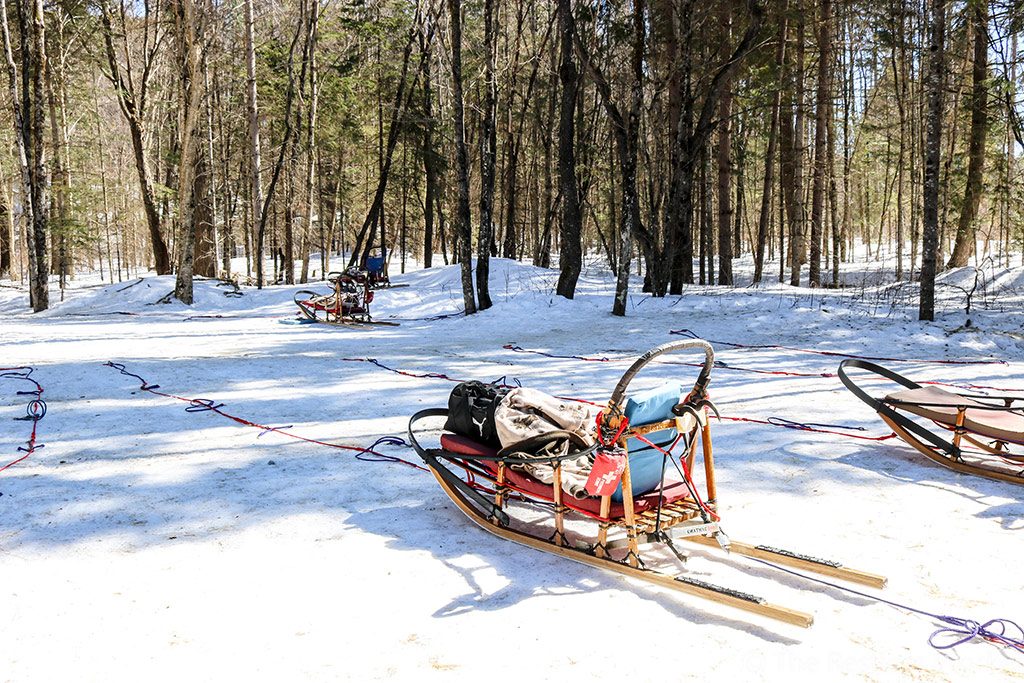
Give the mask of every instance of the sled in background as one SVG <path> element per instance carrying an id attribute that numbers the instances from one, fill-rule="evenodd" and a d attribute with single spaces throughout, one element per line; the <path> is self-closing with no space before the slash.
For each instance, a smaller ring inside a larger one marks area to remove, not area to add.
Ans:
<path id="1" fill-rule="evenodd" d="M 333 291 L 327 294 L 319 294 L 310 290 L 300 290 L 293 296 L 301 314 L 311 321 L 342 325 L 382 325 L 397 326 L 399 323 L 373 320 L 370 314 L 370 305 L 375 295 L 369 284 L 369 278 L 366 273 L 353 268 L 343 272 L 331 272 L 326 280 L 333 286 Z"/>
<path id="2" fill-rule="evenodd" d="M 960 394 L 935 386 L 924 386 L 874 363 L 852 359 L 841 362 L 838 372 L 841 381 L 854 395 L 873 408 L 897 435 L 930 459 L 955 471 L 1018 484 L 1024 484 L 1024 422 L 1024 396 Z M 904 389 L 874 398 L 852 380 L 849 374 L 850 369 L 864 370 L 899 385 Z"/>
<path id="3" fill-rule="evenodd" d="M 622 376 L 597 422 L 596 443 L 588 447 L 565 431 L 505 446 L 499 450 L 464 434 L 442 432 L 438 448 L 425 448 L 416 437 L 425 419 L 449 417 L 449 409 L 426 409 L 411 416 L 408 429 L 411 444 L 430 469 L 442 489 L 467 516 L 484 529 L 500 537 L 539 550 L 802 627 L 809 627 L 814 619 L 809 614 L 770 603 L 756 595 L 707 582 L 679 571 L 688 556 L 675 542 L 685 541 L 877 588 L 885 586 L 886 578 L 833 562 L 767 546 L 729 540 L 721 531 L 708 412 L 716 412 L 706 392 L 715 358 L 711 345 L 701 339 L 666 343 L 643 354 Z M 698 349 L 705 357 L 697 380 L 688 394 L 679 382 L 646 392 L 626 393 L 635 376 L 655 358 L 666 353 Z M 577 462 L 583 456 L 594 464 L 586 491 L 600 490 L 602 495 L 579 498 L 562 491 L 563 463 Z M 523 465 L 538 463 L 537 457 L 523 457 L 561 441 L 561 449 L 548 449 L 539 457 L 554 468 L 553 482 L 546 484 L 522 471 Z M 590 485 L 610 461 L 615 461 L 622 474 Z M 701 447 L 702 477 L 695 472 L 698 443 Z M 693 479 L 703 479 L 703 492 Z"/>
<path id="4" fill-rule="evenodd" d="M 375 289 L 409 287 L 409 284 L 392 284 L 389 278 L 387 270 L 387 255 L 386 251 L 382 250 L 378 255 L 367 256 L 363 263 L 363 269 L 367 276 L 370 289 Z"/>

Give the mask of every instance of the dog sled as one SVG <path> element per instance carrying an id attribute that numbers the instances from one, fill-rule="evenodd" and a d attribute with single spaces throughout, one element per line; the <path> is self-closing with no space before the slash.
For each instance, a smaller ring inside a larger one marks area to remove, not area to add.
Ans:
<path id="1" fill-rule="evenodd" d="M 728 539 L 721 527 L 709 415 L 717 413 L 706 392 L 715 358 L 711 345 L 701 339 L 670 342 L 646 352 L 624 373 L 606 404 L 593 422 L 592 437 L 568 426 L 579 422 L 566 407 L 542 414 L 554 425 L 550 430 L 514 443 L 495 442 L 495 429 L 487 429 L 487 412 L 498 413 L 512 402 L 509 396 L 497 399 L 497 408 L 488 408 L 487 398 L 456 386 L 447 408 L 424 409 L 411 417 L 408 427 L 410 443 L 456 506 L 480 527 L 502 538 L 555 555 L 801 627 L 811 626 L 812 615 L 773 603 L 751 593 L 707 582 L 686 573 L 684 544 L 700 545 L 714 553 L 723 551 L 876 588 L 885 586 L 885 577 L 796 552 Z M 700 351 L 705 358 L 692 390 L 673 382 L 647 391 L 632 391 L 633 379 L 656 357 L 679 351 Z M 426 447 L 420 442 L 430 420 L 446 419 L 437 447 Z M 542 412 L 528 407 L 512 422 L 528 421 Z M 578 489 L 583 477 L 587 478 L 582 495 Z"/>
<path id="2" fill-rule="evenodd" d="M 397 288 L 408 287 L 408 284 L 395 284 L 391 282 L 388 274 L 387 253 L 385 250 L 381 249 L 376 255 L 368 255 L 363 262 L 363 269 L 367 275 L 369 287 L 373 289 Z"/>
<path id="3" fill-rule="evenodd" d="M 856 396 L 875 410 L 896 435 L 934 462 L 961 473 L 977 475 L 1001 481 L 1024 484 L 1024 396 L 970 394 L 953 392 L 934 385 L 924 386 L 884 367 L 867 361 L 848 359 L 840 364 L 838 374 L 844 385 Z M 900 389 L 878 397 L 871 396 L 850 377 L 850 369 L 866 371 L 898 385 Z"/>
<path id="4" fill-rule="evenodd" d="M 370 305 L 374 298 L 374 293 L 371 288 L 369 274 L 357 269 L 350 269 L 344 272 L 331 272 L 327 279 L 332 288 L 330 293 L 322 294 L 309 290 L 299 290 L 294 297 L 294 301 L 303 317 L 311 321 L 340 325 L 379 325 L 398 326 L 395 322 L 374 320 L 370 313 Z"/>

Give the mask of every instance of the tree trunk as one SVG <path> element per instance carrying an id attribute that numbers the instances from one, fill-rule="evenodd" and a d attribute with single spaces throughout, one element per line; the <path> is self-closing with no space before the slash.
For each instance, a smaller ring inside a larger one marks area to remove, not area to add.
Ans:
<path id="1" fill-rule="evenodd" d="M 472 237 L 470 207 L 469 164 L 466 137 L 462 72 L 462 35 L 461 0 L 448 0 L 450 14 L 452 87 L 458 194 L 456 221 L 456 230 L 458 234 L 458 253 L 460 264 L 465 313 L 469 315 L 477 313 L 472 277 Z"/>
<path id="2" fill-rule="evenodd" d="M 582 265 L 581 234 L 582 221 L 578 191 L 575 154 L 575 115 L 579 77 L 573 57 L 574 23 L 570 0 L 557 0 L 558 30 L 560 45 L 559 79 L 562 87 L 559 109 L 558 175 L 561 198 L 560 257 L 560 273 L 557 285 L 557 294 L 568 299 L 574 298 L 575 289 Z"/>
<path id="3" fill-rule="evenodd" d="M 987 27 L 988 17 L 988 0 L 971 0 L 968 4 L 968 15 L 974 31 L 973 82 L 971 101 L 971 123 L 967 177 L 964 199 L 958 222 L 954 248 L 945 268 L 956 268 L 966 266 L 970 257 L 976 251 L 975 224 L 982 193 L 987 123 L 987 71 L 988 37 Z"/>
<path id="4" fill-rule="evenodd" d="M 829 76 L 832 65 L 830 51 L 832 15 L 831 0 L 821 0 L 820 7 L 821 15 L 818 19 L 818 65 L 815 120 L 814 164 L 812 186 L 811 226 L 809 268 L 809 283 L 812 288 L 820 286 L 821 257 L 825 215 L 824 210 L 825 189 L 827 166 L 829 162 L 826 151 L 826 130 L 831 102 L 831 95 L 829 85 Z"/>
<path id="5" fill-rule="evenodd" d="M 730 86 L 726 85 L 719 102 L 718 111 L 719 116 L 717 158 L 718 216 L 718 245 L 719 259 L 718 280 L 721 285 L 733 285 L 732 266 L 732 219 L 733 209 L 731 200 L 732 162 L 731 158 L 732 136 L 732 91 Z M 731 31 L 731 17 L 728 5 L 723 4 L 721 17 L 722 45 L 728 45 Z"/>
<path id="6" fill-rule="evenodd" d="M 12 213 L 9 207 L 6 194 L 0 196 L 0 279 L 5 279 L 10 277 L 12 273 Z"/>
<path id="7" fill-rule="evenodd" d="M 319 89 L 316 57 L 319 23 L 319 2 L 313 2 L 310 9 L 309 28 L 307 40 L 307 57 L 309 73 L 309 83 L 306 126 L 307 132 L 305 193 L 306 217 L 302 242 L 301 256 L 302 260 L 300 275 L 300 283 L 307 283 L 309 278 L 310 244 L 313 234 L 313 219 L 315 204 L 316 170 L 316 130 L 318 121 Z M 317 218 L 322 230 L 322 217 L 318 213 Z"/>
<path id="8" fill-rule="evenodd" d="M 754 269 L 753 283 L 761 282 L 763 274 L 764 254 L 770 228 L 776 150 L 778 142 L 778 134 L 780 122 L 781 96 L 782 88 L 776 88 L 773 98 L 771 122 L 765 157 L 765 166 L 761 205 L 759 216 L 757 241 L 754 254 Z M 780 81 L 785 82 L 784 70 L 786 39 L 788 20 L 787 14 L 788 0 L 783 0 L 779 10 L 779 36 L 775 56 L 776 69 L 780 75 Z"/>
<path id="9" fill-rule="evenodd" d="M 494 232 L 493 222 L 496 168 L 496 79 L 495 70 L 497 30 L 495 12 L 495 0 L 484 0 L 484 39 L 486 56 L 485 64 L 484 103 L 481 122 L 480 143 L 481 183 L 479 200 L 480 224 L 478 235 L 476 282 L 479 310 L 486 310 L 492 306 L 488 288 L 489 280 L 489 261 Z"/>
<path id="10" fill-rule="evenodd" d="M 938 243 L 939 197 L 939 174 L 944 82 L 945 0 L 931 0 L 931 27 L 925 87 L 928 99 L 923 198 L 923 223 L 919 320 L 934 320 L 934 293 Z"/>
<path id="11" fill-rule="evenodd" d="M 196 235 L 196 205 L 199 200 L 199 188 L 196 183 L 197 167 L 196 136 L 201 93 L 201 82 L 199 78 L 201 47 L 197 40 L 197 20 L 193 0 L 175 0 L 173 5 L 178 56 L 178 66 L 181 88 L 178 113 L 180 142 L 179 173 L 177 198 L 178 210 L 177 231 L 180 244 L 178 267 L 174 296 L 183 303 L 189 305 L 193 304 L 193 279 L 194 251 Z"/>
<path id="12" fill-rule="evenodd" d="M 794 74 L 795 83 L 794 94 L 795 119 L 792 138 L 793 146 L 792 154 L 793 168 L 793 212 L 790 218 L 791 231 L 790 240 L 790 286 L 800 286 L 800 270 L 805 258 L 805 212 L 803 172 L 804 164 L 805 113 L 804 106 L 805 8 L 802 0 L 797 5 L 798 12 L 796 66 Z"/>
<path id="13" fill-rule="evenodd" d="M 433 113 L 432 68 L 430 44 L 425 41 L 421 31 L 420 40 L 421 50 L 425 51 L 423 97 L 423 111 L 424 123 L 423 128 L 422 153 L 425 177 L 424 225 L 423 244 L 423 268 L 431 268 L 434 249 L 434 225 L 435 213 L 440 197 L 439 189 L 438 156 L 433 137 L 436 124 Z"/>
<path id="14" fill-rule="evenodd" d="M 263 270 L 264 254 L 265 219 L 262 218 L 264 207 L 261 174 L 261 149 L 259 123 L 259 111 L 257 95 L 255 53 L 253 0 L 244 0 L 245 10 L 245 43 L 247 70 L 247 93 L 250 169 L 250 197 L 252 234 L 255 242 L 254 255 L 257 287 L 262 288 L 264 281 L 264 274 Z"/>

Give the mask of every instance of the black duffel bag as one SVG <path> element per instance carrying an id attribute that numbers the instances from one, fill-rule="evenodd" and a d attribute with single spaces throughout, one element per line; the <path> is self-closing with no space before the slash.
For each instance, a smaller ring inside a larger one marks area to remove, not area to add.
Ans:
<path id="1" fill-rule="evenodd" d="M 452 391 L 448 401 L 449 412 L 444 429 L 497 449 L 502 447 L 497 434 L 494 415 L 496 407 L 509 391 L 508 387 L 476 381 L 458 383 Z"/>

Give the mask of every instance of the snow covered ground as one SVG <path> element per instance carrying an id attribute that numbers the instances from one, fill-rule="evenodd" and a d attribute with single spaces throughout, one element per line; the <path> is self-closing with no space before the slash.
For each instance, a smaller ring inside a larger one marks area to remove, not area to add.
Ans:
<path id="1" fill-rule="evenodd" d="M 755 288 L 690 287 L 682 297 L 650 298 L 635 289 L 627 318 L 610 316 L 612 280 L 594 267 L 586 272 L 574 302 L 553 296 L 554 272 L 499 260 L 492 265 L 493 308 L 470 318 L 417 320 L 461 310 L 457 269 L 439 268 L 393 276 L 410 287 L 378 292 L 373 312 L 402 326 L 362 329 L 280 324 L 294 315 L 293 287 L 243 288 L 240 298 L 216 280 L 197 283 L 196 305 L 154 304 L 174 287 L 172 278 L 151 276 L 110 286 L 84 281 L 44 315 L 28 315 L 24 291 L 0 287 L 0 368 L 32 364 L 50 410 L 38 427 L 44 448 L 0 476 L 0 680 L 659 680 L 916 680 L 1001 680 L 1024 677 L 1024 656 L 980 641 L 941 653 L 927 645 L 933 620 L 695 549 L 687 570 L 697 578 L 738 588 L 816 615 L 809 631 L 785 626 L 510 544 L 477 528 L 448 500 L 428 474 L 404 465 L 358 461 L 351 453 L 258 431 L 208 412 L 188 413 L 181 402 L 140 392 L 138 382 L 102 364 L 115 360 L 172 395 L 213 399 L 234 415 L 320 440 L 367 447 L 382 435 L 402 435 L 411 412 L 445 404 L 452 382 L 399 375 L 350 358 L 374 358 L 391 368 L 468 379 L 515 378 L 550 393 L 604 400 L 631 359 L 683 327 L 710 339 L 916 359 L 1003 359 L 1007 365 L 889 364 L 912 378 L 1024 388 L 1024 269 L 988 269 L 966 325 L 964 292 L 974 283 L 974 269 L 947 275 L 942 314 L 934 324 L 918 323 L 914 288 L 871 286 L 870 266 L 846 275 L 858 288 L 825 292 L 771 285 Z M 1024 623 L 1020 570 L 1024 554 L 1024 487 L 957 474 L 930 463 L 900 441 L 871 442 L 742 422 L 721 422 L 714 429 L 722 524 L 732 537 L 829 557 L 891 578 L 883 596 L 924 610 L 982 620 L 1001 616 Z M 833 378 L 765 375 L 722 368 L 713 373 L 712 394 L 725 415 L 841 424 L 885 435 L 884 425 Z M 729 365 L 762 370 L 833 374 L 839 359 L 781 349 L 748 350 L 717 345 L 718 357 Z M 16 457 L 30 430 L 19 381 L 0 379 L 0 466 Z M 648 384 L 673 375 L 691 381 L 694 369 L 665 363 L 646 375 Z M 612 359 L 591 362 L 510 351 L 505 344 L 551 353 Z M 384 453 L 415 460 L 408 448 L 383 447 Z"/>

